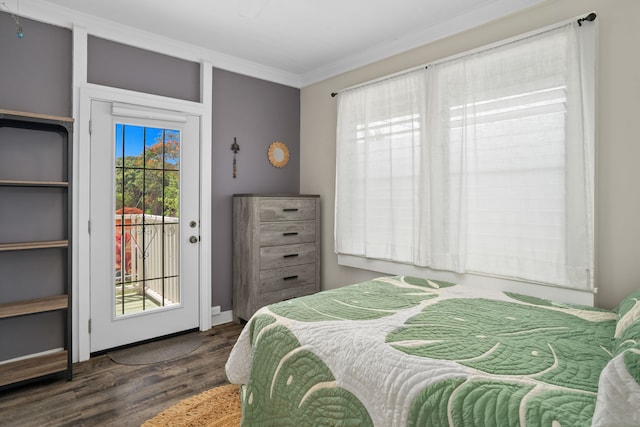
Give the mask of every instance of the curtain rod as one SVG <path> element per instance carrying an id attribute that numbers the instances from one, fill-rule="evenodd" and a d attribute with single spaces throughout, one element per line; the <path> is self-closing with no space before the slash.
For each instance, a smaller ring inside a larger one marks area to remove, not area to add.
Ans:
<path id="1" fill-rule="evenodd" d="M 343 91 L 357 88 L 366 85 L 372 84 L 389 79 L 413 72 L 420 69 L 424 69 L 428 68 L 428 65 L 421 65 L 407 69 L 398 72 L 387 75 L 353 86 L 346 88 L 341 89 L 340 91 Z M 332 92 L 330 97 L 334 97 L 338 95 L 338 92 Z"/>
<path id="2" fill-rule="evenodd" d="M 573 18 L 516 36 L 494 43 L 453 55 L 443 59 L 434 61 L 387 75 L 345 88 L 335 92 L 331 92 L 331 97 L 335 97 L 341 92 L 346 91 L 373 84 L 405 74 L 407 74 L 422 68 L 426 69 L 431 65 L 447 62 L 475 53 L 487 50 L 510 43 L 550 31 L 572 22 L 576 21 L 580 27 L 584 21 L 594 22 L 597 16 L 596 12 L 592 12 L 581 18 Z"/>

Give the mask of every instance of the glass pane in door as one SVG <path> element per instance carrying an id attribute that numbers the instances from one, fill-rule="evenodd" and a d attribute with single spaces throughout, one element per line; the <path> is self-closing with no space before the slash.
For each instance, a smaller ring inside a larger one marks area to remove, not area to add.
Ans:
<path id="1" fill-rule="evenodd" d="M 180 132 L 176 130 L 121 124 L 116 124 L 115 165 L 115 198 L 116 202 L 114 239 L 115 253 L 114 278 L 115 316 L 122 316 L 170 307 L 180 303 L 179 269 L 179 205 L 180 161 Z"/>

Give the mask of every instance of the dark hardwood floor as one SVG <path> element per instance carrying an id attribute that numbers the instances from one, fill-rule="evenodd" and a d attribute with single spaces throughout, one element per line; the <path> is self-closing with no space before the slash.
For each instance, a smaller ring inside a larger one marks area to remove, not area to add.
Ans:
<path id="1" fill-rule="evenodd" d="M 87 361 L 75 364 L 73 380 L 55 379 L 0 391 L 0 426 L 40 427 L 45 426 L 137 426 L 178 401 L 227 382 L 224 371 L 224 366 L 232 347 L 241 331 L 242 326 L 230 323 L 217 326 L 206 332 L 191 332 L 202 336 L 203 343 L 199 348 L 185 356 L 171 361 L 149 365 L 133 366 L 114 363 L 106 354 L 94 357 Z"/>

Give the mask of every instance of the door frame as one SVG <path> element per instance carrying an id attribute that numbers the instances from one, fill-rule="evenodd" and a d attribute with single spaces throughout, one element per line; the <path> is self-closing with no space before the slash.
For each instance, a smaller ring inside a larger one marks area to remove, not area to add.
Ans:
<path id="1" fill-rule="evenodd" d="M 90 356 L 90 334 L 89 330 L 91 313 L 90 286 L 90 239 L 89 230 L 90 210 L 90 135 L 91 101 L 96 100 L 125 103 L 175 111 L 200 117 L 200 191 L 199 198 L 200 234 L 201 238 L 199 266 L 199 330 L 207 330 L 211 328 L 211 219 L 211 111 L 209 102 L 200 103 L 91 84 L 86 84 L 80 88 L 78 117 L 76 122 L 74 144 L 74 184 L 72 191 L 73 196 L 74 236 L 72 259 L 73 271 L 73 287 L 72 300 L 73 320 L 73 362 L 88 360 Z M 204 82 L 212 80 L 203 74 L 203 95 L 207 92 Z"/>

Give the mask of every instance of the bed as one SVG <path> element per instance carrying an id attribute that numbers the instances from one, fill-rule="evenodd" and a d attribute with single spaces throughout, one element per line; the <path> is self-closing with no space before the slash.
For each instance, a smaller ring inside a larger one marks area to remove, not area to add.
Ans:
<path id="1" fill-rule="evenodd" d="M 554 426 L 640 426 L 640 290 L 625 298 L 615 311 L 564 304 L 516 294 L 483 290 L 474 287 L 412 277 L 400 276 L 381 278 L 260 308 L 245 326 L 226 364 L 226 374 L 231 383 L 241 384 L 244 426 Z"/>

